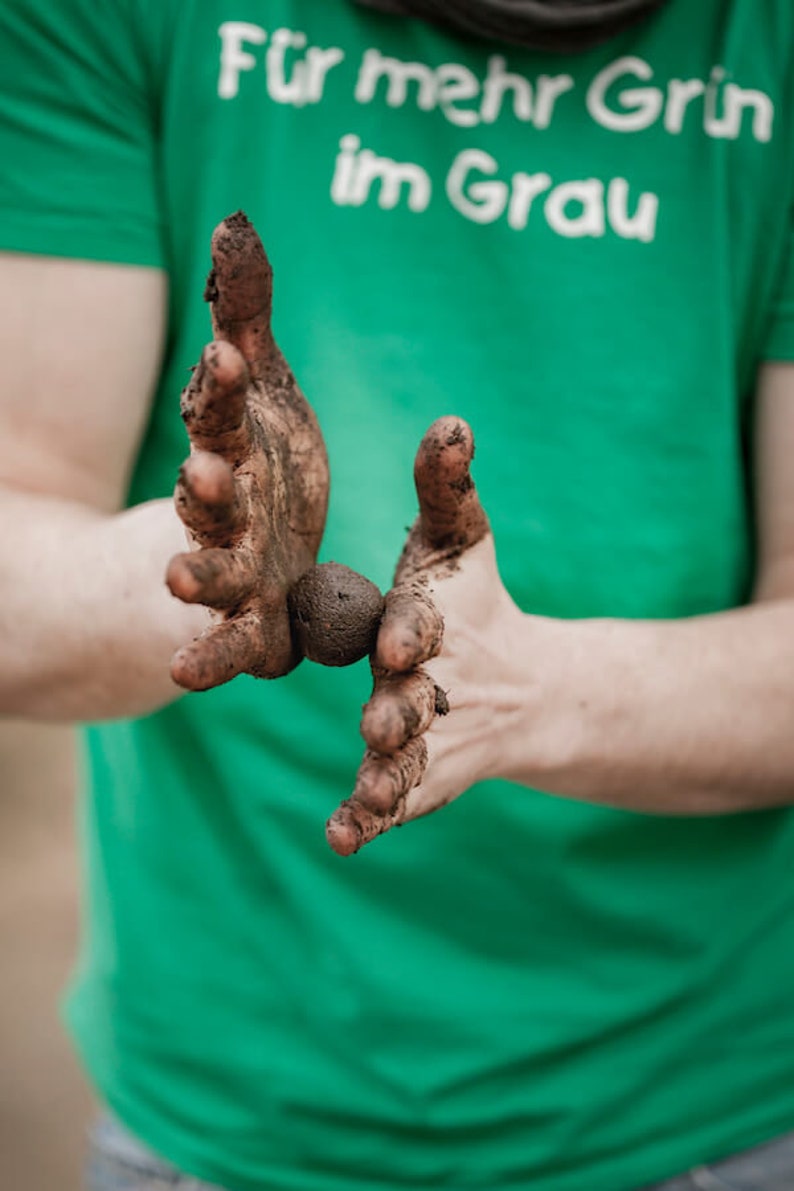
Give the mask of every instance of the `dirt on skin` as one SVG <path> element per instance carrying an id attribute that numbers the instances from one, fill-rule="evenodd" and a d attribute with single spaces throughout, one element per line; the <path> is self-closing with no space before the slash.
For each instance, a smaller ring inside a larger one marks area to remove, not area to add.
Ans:
<path id="1" fill-rule="evenodd" d="M 396 814 L 407 793 L 419 784 L 427 764 L 427 746 L 424 735 L 413 737 L 394 757 L 387 757 L 367 749 L 360 769 L 357 796 L 366 805 L 380 813 Z"/>
<path id="2" fill-rule="evenodd" d="M 186 601 L 204 604 L 220 613 L 220 621 L 199 639 L 178 652 L 171 663 L 174 681 L 191 690 L 209 689 L 243 672 L 270 678 L 288 673 L 303 657 L 296 649 L 287 607 L 287 594 L 298 579 L 314 566 L 324 527 L 328 494 L 328 465 L 323 438 L 315 417 L 274 340 L 270 324 L 272 304 L 272 269 L 257 233 L 243 213 L 239 211 L 218 225 L 212 237 L 212 269 L 207 286 L 215 338 L 206 348 L 182 398 L 182 412 L 192 449 L 177 484 L 177 511 L 199 548 L 171 559 L 166 583 L 174 595 Z"/>
<path id="3" fill-rule="evenodd" d="M 419 580 L 395 586 L 386 596 L 386 605 L 382 621 L 375 661 L 380 668 L 398 673 L 407 673 L 419 663 L 437 655 L 443 643 L 444 622 L 424 582 Z"/>
<path id="4" fill-rule="evenodd" d="M 397 569 L 394 588 L 385 601 L 373 583 L 339 563 L 315 565 L 328 503 L 328 463 L 320 429 L 271 333 L 272 271 L 260 239 L 244 214 L 237 211 L 216 228 L 212 238 L 212 267 L 204 297 L 210 302 L 214 336 L 183 395 L 182 412 L 193 449 L 178 478 L 176 506 L 198 549 L 175 557 L 168 568 L 168 585 L 179 598 L 213 607 L 220 619 L 204 636 L 174 655 L 172 677 L 190 690 L 208 689 L 245 672 L 268 679 L 288 672 L 305 656 L 324 665 L 345 666 L 371 654 L 375 687 L 361 726 L 369 747 L 357 778 L 355 793 L 329 823 L 329 841 L 345 855 L 403 818 L 407 793 L 422 780 L 428 757 L 424 735 L 434 718 L 449 711 L 447 697 L 420 665 L 440 651 L 444 625 L 428 582 L 457 568 L 459 556 L 490 530 L 469 473 L 475 447 L 470 427 L 458 417 L 440 418 L 427 432 L 416 455 L 415 478 L 420 510 Z"/>
<path id="5" fill-rule="evenodd" d="M 430 727 L 437 713 L 438 688 L 428 673 L 420 666 L 409 674 L 396 674 L 373 666 L 373 693 L 362 714 L 361 733 L 372 751 L 385 755 L 392 755 L 413 737 L 422 734 Z"/>
<path id="6" fill-rule="evenodd" d="M 413 737 L 394 757 L 383 756 L 367 749 L 358 774 L 356 793 L 342 804 L 328 822 L 327 831 L 332 847 L 341 855 L 350 855 L 372 839 L 400 823 L 404 819 L 406 795 L 421 782 L 427 764 L 428 752 L 424 736 Z"/>
<path id="7" fill-rule="evenodd" d="M 474 439 L 470 426 L 460 418 L 448 416 L 437 420 L 425 434 L 415 459 L 414 477 L 421 512 L 409 535 L 397 569 L 396 580 L 419 579 L 430 571 L 441 574 L 456 570 L 459 556 L 486 535 L 490 527 L 469 471 L 474 455 Z"/>
<path id="8" fill-rule="evenodd" d="M 293 632 L 298 650 L 311 660 L 327 666 L 347 666 L 368 655 L 374 649 L 385 601 L 379 589 L 370 580 L 341 564 L 330 562 L 314 567 L 302 576 L 290 591 L 288 602 Z"/>
<path id="9" fill-rule="evenodd" d="M 435 422 L 424 436 L 415 460 L 415 480 L 420 513 L 410 532 L 396 571 L 394 589 L 388 594 L 373 664 L 374 691 L 362 717 L 362 732 L 368 747 L 357 777 L 353 795 L 342 804 L 326 823 L 327 842 L 341 856 L 349 856 L 376 837 L 405 821 L 407 794 L 422 782 L 428 760 L 425 733 L 436 716 L 444 716 L 451 710 L 447 693 L 434 683 L 421 664 L 442 650 L 444 622 L 433 598 L 432 582 L 458 570 L 461 555 L 491 531 L 469 472 L 475 445 L 471 428 L 461 418 L 445 417 Z"/>
<path id="10" fill-rule="evenodd" d="M 214 231 L 211 243 L 212 267 L 208 276 L 204 293 L 205 301 L 211 304 L 213 328 L 216 338 L 234 341 L 250 362 L 266 359 L 271 354 L 274 344 L 271 328 L 273 285 L 272 269 L 259 236 L 243 211 L 239 210 L 224 220 Z M 241 329 L 244 333 L 245 343 L 238 342 Z"/>

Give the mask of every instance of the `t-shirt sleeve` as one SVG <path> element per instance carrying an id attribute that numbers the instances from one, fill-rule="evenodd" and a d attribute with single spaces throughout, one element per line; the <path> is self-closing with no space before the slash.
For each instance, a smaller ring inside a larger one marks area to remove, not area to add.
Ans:
<path id="1" fill-rule="evenodd" d="M 145 31 L 127 0 L 1 0 L 0 15 L 0 249 L 162 267 L 164 263 L 155 130 L 156 112 L 151 91 L 151 73 L 146 63 Z"/>
<path id="2" fill-rule="evenodd" d="M 761 353 L 763 360 L 794 361 L 794 215 L 793 213 L 787 244 L 772 306 L 766 335 Z"/>

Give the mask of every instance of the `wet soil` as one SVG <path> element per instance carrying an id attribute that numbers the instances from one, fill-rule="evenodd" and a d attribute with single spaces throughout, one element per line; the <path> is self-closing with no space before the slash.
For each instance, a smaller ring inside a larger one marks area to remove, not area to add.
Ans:
<path id="1" fill-rule="evenodd" d="M 300 578 L 290 591 L 289 606 L 293 635 L 300 652 L 313 661 L 329 666 L 346 666 L 366 656 L 373 650 L 384 606 L 383 596 L 375 584 L 351 569 L 334 561 L 313 568 Z"/>

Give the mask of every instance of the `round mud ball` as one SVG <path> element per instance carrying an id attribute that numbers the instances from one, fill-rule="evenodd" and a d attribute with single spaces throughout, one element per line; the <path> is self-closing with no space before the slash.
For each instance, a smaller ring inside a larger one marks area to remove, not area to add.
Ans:
<path id="1" fill-rule="evenodd" d="M 363 576 L 341 564 L 330 562 L 314 567 L 300 578 L 289 593 L 289 607 L 293 636 L 301 652 L 312 661 L 328 666 L 345 666 L 356 662 L 374 649 L 379 625 L 384 607 L 384 599 L 377 587 Z"/>

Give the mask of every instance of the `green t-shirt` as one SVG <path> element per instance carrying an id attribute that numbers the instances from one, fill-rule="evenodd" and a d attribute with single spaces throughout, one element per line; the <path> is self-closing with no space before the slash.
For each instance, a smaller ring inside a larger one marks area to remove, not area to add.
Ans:
<path id="1" fill-rule="evenodd" d="M 755 372 L 762 358 L 794 359 L 794 272 L 788 254 L 794 159 L 794 12 L 790 0 L 675 0 L 640 28 L 576 58 L 461 42 L 419 22 L 379 15 L 342 0 L 3 0 L 0 20 L 0 247 L 165 267 L 171 276 L 170 324 L 161 384 L 130 491 L 131 502 L 169 493 L 187 445 L 177 406 L 186 371 L 211 333 L 202 295 L 212 226 L 241 207 L 257 225 L 276 268 L 276 335 L 322 420 L 334 483 L 324 552 L 386 585 L 415 506 L 410 461 L 426 425 L 444 412 L 464 415 L 477 433 L 476 479 L 493 523 L 504 581 L 523 609 L 556 616 L 678 617 L 726 609 L 746 599 L 753 555 L 746 458 Z M 493 782 L 344 862 L 326 848 L 323 820 L 350 790 L 361 750 L 356 723 L 369 686 L 365 664 L 337 673 L 306 663 L 275 684 L 245 678 L 142 719 L 90 729 L 84 831 L 88 868 L 85 943 L 67 1013 L 97 1089 L 136 1133 L 183 1169 L 237 1191 L 309 1191 L 444 1186 L 492 1191 L 625 1191 L 794 1128 L 794 815 L 787 810 L 697 820 L 633 815 Z"/>

